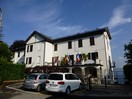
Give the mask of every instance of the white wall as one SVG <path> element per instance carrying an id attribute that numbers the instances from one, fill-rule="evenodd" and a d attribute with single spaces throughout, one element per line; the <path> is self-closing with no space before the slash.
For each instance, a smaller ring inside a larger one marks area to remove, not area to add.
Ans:
<path id="1" fill-rule="evenodd" d="M 105 51 L 104 45 L 103 41 L 104 43 L 104 41 L 101 35 L 96 35 L 98 36 L 94 36 L 95 40 L 95 45 L 91 46 L 90 45 L 89 37 L 85 38 L 83 38 L 83 47 L 80 47 L 79 49 L 78 44 L 78 38 L 77 40 L 73 40 L 72 43 L 72 49 L 68 49 L 68 41 L 64 42 L 58 43 L 58 50 L 56 51 L 54 51 L 54 56 L 59 56 L 59 58 L 60 60 L 62 56 L 63 57 L 66 55 L 72 55 L 72 54 L 74 55 L 74 59 L 76 59 L 76 55 L 77 53 L 81 54 L 83 53 L 87 54 L 91 52 L 98 52 L 99 56 L 99 60 L 100 58 L 103 63 L 104 63 L 103 61 L 105 57 L 104 53 L 105 55 L 104 49 Z"/>
<path id="2" fill-rule="evenodd" d="M 74 55 L 74 60 L 76 60 L 76 56 L 77 52 L 79 54 L 85 53 L 86 54 L 96 52 L 98 52 L 98 57 L 100 61 L 101 59 L 102 69 L 103 70 L 102 73 L 103 75 L 107 74 L 109 71 L 109 55 L 112 62 L 111 50 L 110 45 L 110 41 L 108 36 L 106 32 L 103 33 L 105 34 L 95 35 L 94 37 L 95 41 L 95 45 L 91 46 L 90 47 L 90 42 L 89 38 L 91 37 L 82 38 L 83 43 L 83 47 L 78 48 L 78 39 L 74 40 L 72 40 L 72 49 L 68 49 L 68 41 L 57 43 L 58 44 L 58 48 L 57 51 L 54 51 L 54 45 L 48 42 L 45 42 L 43 38 L 37 35 L 34 35 L 27 43 L 26 47 L 25 62 L 27 57 L 32 57 L 32 64 L 28 64 L 25 66 L 29 67 L 33 67 L 39 65 L 47 65 L 47 63 L 51 63 L 52 61 L 52 57 L 54 57 L 59 56 L 59 60 L 66 55 Z M 29 45 L 33 45 L 33 52 L 28 52 L 27 54 L 27 46 Z M 40 59 L 40 63 L 36 63 L 38 62 L 38 56 L 41 60 Z"/>
<path id="3" fill-rule="evenodd" d="M 16 51 L 14 54 L 13 63 L 18 63 L 23 64 L 24 62 L 24 51 Z M 19 58 L 18 56 L 19 53 Z"/>
<path id="4" fill-rule="evenodd" d="M 61 60 L 61 57 L 64 57 L 66 55 L 74 55 L 74 60 L 76 60 L 76 55 L 77 53 L 81 54 L 84 53 L 86 54 L 94 52 L 98 52 L 99 61 L 100 59 L 101 61 L 102 66 L 103 64 L 102 68 L 103 72 L 102 70 L 103 73 L 101 74 L 106 75 L 109 71 L 109 55 L 111 59 L 112 62 L 111 52 L 110 43 L 110 41 L 108 37 L 107 33 L 105 33 L 103 34 L 94 36 L 95 41 L 95 45 L 91 46 L 90 45 L 89 37 L 85 38 L 82 38 L 83 42 L 83 47 L 78 48 L 78 39 L 76 40 L 72 40 L 72 49 L 68 49 L 68 41 L 64 42 L 58 43 L 58 50 L 56 51 L 54 51 L 54 56 L 59 56 L 59 60 Z"/>
<path id="5" fill-rule="evenodd" d="M 26 48 L 25 53 L 26 51 L 25 56 L 25 64 L 26 62 L 26 58 L 28 57 L 32 57 L 32 63 L 30 64 L 26 64 L 26 67 L 33 67 L 38 65 L 41 66 L 44 64 L 44 59 L 43 61 L 44 57 L 44 44 L 45 44 L 43 40 L 43 38 L 39 37 L 41 36 L 35 35 L 32 37 L 31 38 L 26 44 Z M 30 46 L 28 45 L 33 45 L 33 51 L 31 52 L 27 52 L 27 46 Z M 38 56 L 40 60 L 38 62 Z"/>
<path id="6" fill-rule="evenodd" d="M 52 60 L 54 47 L 53 44 L 49 43 L 50 42 L 45 42 L 45 65 L 52 65 Z"/>

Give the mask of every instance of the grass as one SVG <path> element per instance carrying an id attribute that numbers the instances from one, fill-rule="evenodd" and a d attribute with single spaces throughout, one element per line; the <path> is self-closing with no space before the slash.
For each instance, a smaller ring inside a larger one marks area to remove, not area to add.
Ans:
<path id="1" fill-rule="evenodd" d="M 21 82 L 24 80 L 6 80 L 8 81 L 3 81 L 0 85 L 0 89 L 3 88 L 8 85 Z"/>

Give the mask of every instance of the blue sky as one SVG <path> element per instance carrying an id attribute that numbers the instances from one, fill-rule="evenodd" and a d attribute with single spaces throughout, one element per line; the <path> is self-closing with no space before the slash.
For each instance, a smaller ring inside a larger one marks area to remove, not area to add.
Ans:
<path id="1" fill-rule="evenodd" d="M 4 41 L 9 45 L 10 45 L 16 40 L 24 40 L 35 30 L 53 38 L 56 38 L 65 36 L 73 34 L 80 32 L 88 31 L 103 27 L 108 26 L 109 29 L 112 37 L 111 43 L 112 55 L 113 59 L 116 63 L 116 67 L 122 67 L 124 64 L 124 44 L 128 44 L 128 43 L 132 38 L 132 0 L 0 0 L 0 8 L 2 8 L 3 12 L 3 21 L 2 26 L 3 24 L 3 29 L 2 33 L 4 34 L 3 41 Z"/>

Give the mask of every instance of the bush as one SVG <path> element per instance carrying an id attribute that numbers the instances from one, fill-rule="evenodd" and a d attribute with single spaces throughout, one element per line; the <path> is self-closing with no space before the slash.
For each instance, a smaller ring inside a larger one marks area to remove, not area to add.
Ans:
<path id="1" fill-rule="evenodd" d="M 132 81 L 132 64 L 126 64 L 123 68 L 125 76 L 126 76 L 126 80 L 127 78 L 129 82 Z"/>
<path id="2" fill-rule="evenodd" d="M 3 81 L 8 80 L 19 80 L 24 78 L 25 66 L 26 65 L 16 64 L 2 62 L 0 64 L 0 76 Z"/>

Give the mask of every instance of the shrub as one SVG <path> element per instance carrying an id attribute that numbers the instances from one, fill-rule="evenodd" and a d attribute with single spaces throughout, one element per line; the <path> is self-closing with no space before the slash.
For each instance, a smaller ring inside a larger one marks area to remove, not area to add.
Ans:
<path id="1" fill-rule="evenodd" d="M 132 81 L 132 64 L 127 64 L 123 67 L 124 73 L 129 82 Z"/>
<path id="2" fill-rule="evenodd" d="M 25 66 L 26 65 L 16 64 L 2 62 L 0 64 L 0 76 L 3 81 L 6 80 L 19 80 L 24 78 Z"/>

